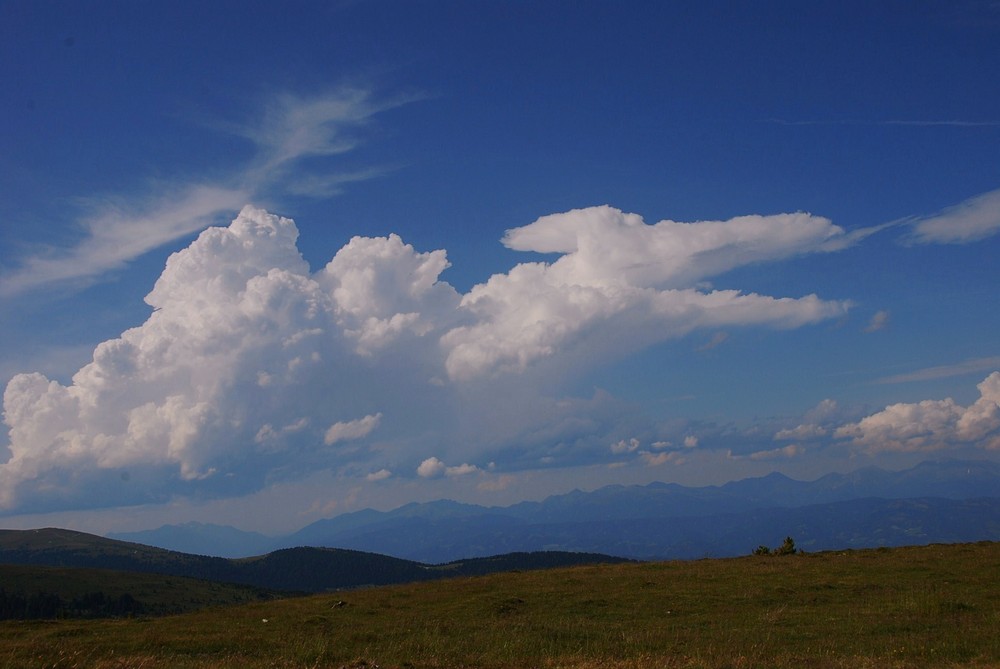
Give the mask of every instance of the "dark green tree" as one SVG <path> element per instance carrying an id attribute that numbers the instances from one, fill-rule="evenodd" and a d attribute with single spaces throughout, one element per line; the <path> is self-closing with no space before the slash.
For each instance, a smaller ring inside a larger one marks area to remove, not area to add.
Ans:
<path id="1" fill-rule="evenodd" d="M 777 555 L 794 555 L 797 551 L 793 538 L 787 535 L 785 539 L 780 547 L 776 548 L 774 554 Z"/>

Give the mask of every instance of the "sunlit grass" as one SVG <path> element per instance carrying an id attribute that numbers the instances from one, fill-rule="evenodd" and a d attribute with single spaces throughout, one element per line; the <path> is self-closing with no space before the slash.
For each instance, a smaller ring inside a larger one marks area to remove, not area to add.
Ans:
<path id="1" fill-rule="evenodd" d="M 985 543 L 796 556 L 581 567 L 342 592 L 231 607 L 166 618 L 106 621 L 11 622 L 0 624 L 0 667 L 228 667 L 248 669 L 271 667 L 436 667 L 623 669 L 643 667 L 1000 667 L 1000 544 Z"/>

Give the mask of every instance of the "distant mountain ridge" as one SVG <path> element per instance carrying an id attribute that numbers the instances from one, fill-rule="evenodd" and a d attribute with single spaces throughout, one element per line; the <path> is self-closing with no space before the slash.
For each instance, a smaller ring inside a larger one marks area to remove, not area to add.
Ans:
<path id="1" fill-rule="evenodd" d="M 274 539 L 259 533 L 240 530 L 233 527 L 192 521 L 182 524 L 164 525 L 155 530 L 126 533 L 108 533 L 108 538 L 145 544 L 180 552 L 198 555 L 209 555 L 219 557 L 234 558 L 258 555 L 268 552 L 276 547 Z"/>
<path id="2" fill-rule="evenodd" d="M 315 522 L 290 535 L 273 539 L 225 527 L 196 524 L 165 526 L 157 530 L 108 535 L 115 538 L 199 553 L 222 555 L 255 554 L 295 546 L 325 546 L 373 552 L 431 564 L 516 551 L 589 551 L 640 559 L 741 555 L 762 543 L 775 542 L 792 533 L 798 545 L 808 550 L 1000 539 L 1000 464 L 989 461 L 938 460 L 924 462 L 910 469 L 894 472 L 871 467 L 844 474 L 829 474 L 813 481 L 797 481 L 779 473 L 727 483 L 720 486 L 688 487 L 672 483 L 653 483 L 643 486 L 607 486 L 591 492 L 574 491 L 537 502 L 523 502 L 506 507 L 486 507 L 447 500 L 408 504 L 386 513 L 367 509 Z"/>

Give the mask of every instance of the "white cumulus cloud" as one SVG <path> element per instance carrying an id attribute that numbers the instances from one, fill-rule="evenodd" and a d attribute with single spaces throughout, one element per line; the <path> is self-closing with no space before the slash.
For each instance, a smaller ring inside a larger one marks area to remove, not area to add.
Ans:
<path id="1" fill-rule="evenodd" d="M 682 453 L 675 451 L 654 453 L 645 451 L 640 454 L 643 463 L 650 467 L 655 467 L 670 463 L 676 465 L 684 464 L 686 460 Z"/>
<path id="2" fill-rule="evenodd" d="M 850 439 L 852 444 L 870 453 L 885 451 L 917 452 L 938 450 L 960 445 L 969 445 L 992 450 L 1000 449 L 1000 372 L 994 372 L 978 385 L 980 396 L 973 404 L 963 407 L 950 398 L 892 405 L 855 423 L 844 425 L 836 431 L 835 436 Z"/>
<path id="3" fill-rule="evenodd" d="M 446 464 L 436 457 L 429 457 L 421 462 L 416 471 L 419 476 L 425 478 L 433 478 L 442 475 L 446 468 Z"/>
<path id="4" fill-rule="evenodd" d="M 455 466 L 449 466 L 445 468 L 445 472 L 446 476 L 453 477 L 463 476 L 475 473 L 480 471 L 480 468 L 475 465 L 467 463 L 463 463 Z"/>
<path id="5" fill-rule="evenodd" d="M 611 445 L 610 449 L 613 454 L 622 454 L 635 452 L 639 448 L 640 444 L 639 440 L 635 438 L 632 438 L 628 440 L 623 439 Z"/>
<path id="6" fill-rule="evenodd" d="M 441 341 L 448 351 L 447 370 L 454 380 L 500 372 L 521 371 L 536 361 L 569 349 L 606 353 L 610 348 L 624 351 L 686 334 L 695 329 L 750 324 L 790 329 L 845 314 L 850 302 L 821 300 L 815 295 L 793 298 L 777 298 L 727 289 L 704 292 L 696 287 L 703 279 L 743 265 L 842 248 L 849 243 L 843 230 L 826 219 L 805 214 L 741 217 L 723 221 L 688 223 L 665 221 L 647 226 L 639 216 L 605 206 L 542 217 L 530 225 L 507 231 L 503 244 L 514 250 L 564 254 L 552 263 L 523 263 L 476 286 L 462 298 L 461 307 L 473 315 L 473 323 L 453 328 Z"/>
<path id="7" fill-rule="evenodd" d="M 173 254 L 145 300 L 153 310 L 145 322 L 96 347 L 92 359 L 65 385 L 37 373 L 16 375 L 4 391 L 4 421 L 10 431 L 9 459 L 0 465 L 0 506 L 9 509 L 77 507 L 148 502 L 186 493 L 214 496 L 252 492 L 273 481 L 339 467 L 377 481 L 393 471 L 416 471 L 417 477 L 457 477 L 482 472 L 474 458 L 516 468 L 608 460 L 608 449 L 638 452 L 638 439 L 618 443 L 631 421 L 639 435 L 644 427 L 615 399 L 597 391 L 592 399 L 559 397 L 558 366 L 527 374 L 551 362 L 575 373 L 639 347 L 693 331 L 752 324 L 787 329 L 842 315 L 850 304 L 815 297 L 775 297 L 704 288 L 705 278 L 744 264 L 842 248 L 845 233 L 825 219 L 803 214 L 745 217 L 719 222 L 644 224 L 640 218 L 605 206 L 550 216 L 508 232 L 504 242 L 512 249 L 562 253 L 553 263 L 522 263 L 461 295 L 440 277 L 449 265 L 445 250 L 419 251 L 394 234 L 376 238 L 354 237 L 322 269 L 312 271 L 297 249 L 298 230 L 293 221 L 247 205 L 229 226 L 206 228 L 188 248 Z M 337 139 L 320 126 L 300 137 L 280 124 L 260 140 L 268 159 L 279 165 L 297 155 L 323 155 L 337 149 Z M 647 463 L 676 462 L 676 455 L 646 454 Z M 433 449 L 457 465 L 415 455 Z M 307 111 L 315 121 L 331 110 L 321 105 Z M 378 428 L 378 445 L 364 439 Z M 535 381 L 545 375 L 549 395 Z"/>
<path id="8" fill-rule="evenodd" d="M 369 240 L 365 249 L 344 248 L 338 257 L 394 257 L 393 272 L 378 279 L 379 290 L 359 286 L 347 291 L 337 266 L 312 274 L 296 248 L 297 229 L 293 221 L 247 206 L 229 226 L 206 229 L 188 248 L 173 255 L 146 300 L 154 310 L 145 323 L 97 346 L 91 363 L 79 370 L 67 387 L 38 374 L 15 375 L 4 393 L 4 420 L 10 430 L 10 459 L 0 466 L 0 495 L 8 507 L 21 495 L 71 499 L 82 494 L 72 482 L 117 475 L 121 470 L 154 470 L 163 490 L 173 481 L 204 482 L 208 487 L 252 489 L 260 485 L 270 467 L 288 467 L 288 462 L 271 462 L 277 452 L 307 468 L 321 444 L 363 437 L 379 424 L 382 413 L 363 410 L 398 393 L 402 397 L 417 394 L 409 384 L 416 378 L 386 363 L 366 360 L 355 352 L 372 322 L 398 320 L 393 306 L 405 305 L 411 326 L 380 335 L 380 346 L 391 340 L 408 352 L 407 343 L 425 333 L 422 298 L 428 298 L 430 311 L 440 308 L 437 292 L 425 285 L 443 265 L 439 255 L 431 262 L 391 239 Z M 156 494 L 155 486 L 121 491 L 126 500 Z M 388 391 L 379 382 L 393 373 L 396 381 Z M 357 309 L 359 297 L 371 298 L 366 311 Z M 378 300 L 380 290 L 394 295 L 388 302 Z M 331 425 L 328 417 L 344 417 Z"/>
<path id="9" fill-rule="evenodd" d="M 381 412 L 373 415 L 368 415 L 360 419 L 349 421 L 340 421 L 330 426 L 326 431 L 324 437 L 324 443 L 330 445 L 343 441 L 359 439 L 364 437 L 371 433 L 378 425 L 382 417 Z"/>
<path id="10" fill-rule="evenodd" d="M 429 457 L 421 462 L 416 471 L 418 476 L 425 478 L 436 478 L 441 476 L 454 477 L 458 477 L 463 476 L 481 471 L 479 467 L 468 463 L 464 463 L 460 465 L 450 466 L 446 465 L 443 461 L 436 457 Z"/>

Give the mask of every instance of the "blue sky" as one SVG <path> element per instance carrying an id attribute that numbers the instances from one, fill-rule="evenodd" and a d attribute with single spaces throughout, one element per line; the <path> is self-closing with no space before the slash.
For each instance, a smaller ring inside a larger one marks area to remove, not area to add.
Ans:
<path id="1" fill-rule="evenodd" d="M 0 523 L 13 527 L 60 525 L 94 531 L 127 530 L 195 519 L 278 533 L 340 512 L 442 497 L 495 505 L 611 483 L 717 483 L 778 470 L 801 479 L 873 465 L 896 469 L 936 457 L 997 458 L 1000 453 L 1000 262 L 1000 5 L 972 2 L 719 3 L 571 2 L 112 3 L 10 2 L 0 3 L 0 383 L 6 386 L 0 449 Z"/>

